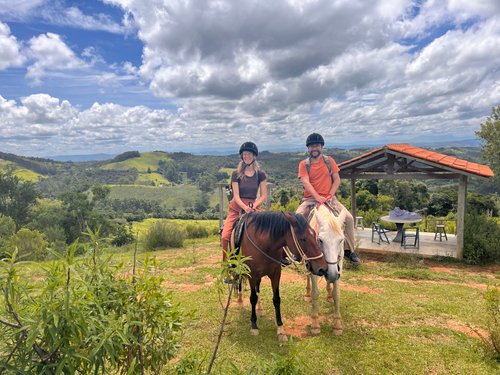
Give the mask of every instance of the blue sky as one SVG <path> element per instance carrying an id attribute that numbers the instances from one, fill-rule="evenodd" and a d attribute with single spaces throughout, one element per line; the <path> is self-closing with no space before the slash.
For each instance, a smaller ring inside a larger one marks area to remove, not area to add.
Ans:
<path id="1" fill-rule="evenodd" d="M 500 2 L 496 0 L 377 0 L 355 1 L 333 0 L 217 0 L 94 0 L 90 1 L 0 0 L 0 151 L 37 156 L 68 154 L 117 153 L 129 150 L 202 151 L 236 151 L 240 143 L 250 139 L 269 151 L 302 147 L 305 137 L 313 131 L 323 133 L 328 146 L 363 144 L 381 145 L 398 142 L 420 143 L 472 138 L 493 107 L 500 104 Z"/>

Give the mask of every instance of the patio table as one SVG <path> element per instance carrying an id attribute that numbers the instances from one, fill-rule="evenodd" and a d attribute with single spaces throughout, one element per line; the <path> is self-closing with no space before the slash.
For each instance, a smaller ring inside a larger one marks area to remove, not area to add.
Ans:
<path id="1" fill-rule="evenodd" d="M 395 238 L 394 236 L 393 242 L 401 242 L 402 238 L 402 232 L 403 230 L 404 224 L 411 223 L 411 224 L 416 223 L 422 221 L 422 218 L 409 219 L 397 218 L 393 218 L 388 215 L 381 217 L 381 220 L 387 222 L 395 223 L 397 228 L 397 232 Z"/>

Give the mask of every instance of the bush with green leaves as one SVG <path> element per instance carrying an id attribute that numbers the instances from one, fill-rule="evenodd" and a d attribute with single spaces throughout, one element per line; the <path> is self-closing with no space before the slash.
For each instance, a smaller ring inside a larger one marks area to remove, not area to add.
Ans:
<path id="1" fill-rule="evenodd" d="M 74 258 L 79 243 L 73 243 L 63 257 L 55 253 L 59 260 L 48 265 L 43 287 L 33 294 L 27 284 L 21 284 L 15 250 L 10 258 L 1 263 L 0 278 L 3 300 L 0 306 L 0 334 L 2 338 L 0 345 L 0 372 L 31 374 L 79 374 L 102 373 L 125 374 L 148 373 L 159 374 L 178 349 L 183 320 L 180 308 L 170 302 L 170 296 L 163 291 L 161 279 L 150 272 L 158 266 L 154 259 L 146 258 L 140 272 L 126 276 L 122 267 L 111 264 L 111 257 L 104 257 L 98 245 L 98 233 L 90 233 L 90 241 L 85 244 L 85 256 L 81 259 Z"/>
<path id="2" fill-rule="evenodd" d="M 208 232 L 207 228 L 204 227 L 200 225 L 194 224 L 187 224 L 185 228 L 187 234 L 187 238 L 204 238 L 209 236 L 209 232 Z"/>
<path id="3" fill-rule="evenodd" d="M 1 249 L 5 241 L 6 240 L 15 233 L 16 229 L 16 226 L 14 221 L 11 217 L 4 215 L 0 214 L 0 249 Z"/>
<path id="4" fill-rule="evenodd" d="M 182 247 L 183 241 L 186 237 L 186 231 L 179 225 L 175 223 L 164 221 L 158 221 L 149 229 L 145 236 L 144 241 L 145 246 L 147 250 L 156 250 L 156 249 L 172 247 L 175 248 Z"/>
<path id="5" fill-rule="evenodd" d="M 47 249 L 48 245 L 44 235 L 38 231 L 25 228 L 21 228 L 19 231 L 7 239 L 4 244 L 4 252 L 11 254 L 17 249 L 19 260 L 45 260 L 48 255 Z"/>
<path id="6" fill-rule="evenodd" d="M 132 229 L 130 222 L 129 224 L 123 224 L 119 225 L 115 228 L 114 233 L 111 240 L 111 244 L 115 246 L 123 246 L 125 245 L 133 242 L 135 238 Z"/>
<path id="7" fill-rule="evenodd" d="M 491 343 L 497 355 L 498 359 L 500 359 L 500 290 L 497 285 L 497 287 L 493 287 L 489 286 L 487 290 L 485 297 L 487 313 L 488 323 L 488 329 L 490 336 Z"/>
<path id="8" fill-rule="evenodd" d="M 498 261 L 500 260 L 500 224 L 493 218 L 482 215 L 473 214 L 469 214 L 465 216 L 464 235 L 464 251 L 463 255 L 466 262 L 472 264 L 481 264 Z"/>

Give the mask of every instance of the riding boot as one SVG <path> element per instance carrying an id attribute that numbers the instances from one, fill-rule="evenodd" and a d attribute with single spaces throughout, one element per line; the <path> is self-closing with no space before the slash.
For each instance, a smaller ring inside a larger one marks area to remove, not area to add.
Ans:
<path id="1" fill-rule="evenodd" d="M 346 258 L 350 260 L 354 265 L 359 265 L 362 263 L 360 258 L 359 257 L 355 252 L 348 249 L 345 249 L 344 254 L 344 258 Z"/>

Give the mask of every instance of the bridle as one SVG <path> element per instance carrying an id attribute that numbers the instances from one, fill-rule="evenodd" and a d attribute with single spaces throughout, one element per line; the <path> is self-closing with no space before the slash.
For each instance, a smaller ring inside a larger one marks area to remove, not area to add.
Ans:
<path id="1" fill-rule="evenodd" d="M 325 255 L 325 262 L 329 265 L 338 265 L 341 259 L 341 255 L 339 254 L 336 261 L 332 262 L 327 260 Z M 335 210 L 334 210 L 332 206 L 326 202 L 322 203 L 336 216 L 338 216 L 338 212 Z M 308 217 L 308 222 L 310 222 L 312 218 L 313 214 L 313 211 L 311 211 Z M 313 209 L 317 209 L 321 204 L 319 204 Z M 318 235 L 316 232 L 316 237 L 318 237 Z M 323 251 L 322 254 L 323 255 L 324 255 Z"/>
<path id="2" fill-rule="evenodd" d="M 324 256 L 323 252 L 320 253 L 320 255 L 314 257 L 310 257 L 306 256 L 306 255 L 299 243 L 295 233 L 295 231 L 292 225 L 293 224 L 290 224 L 291 232 L 294 243 L 294 244 L 302 259 L 304 261 L 314 260 L 319 259 Z"/>
<path id="3" fill-rule="evenodd" d="M 324 256 L 323 252 L 320 253 L 320 255 L 313 257 L 308 257 L 300 245 L 297 238 L 293 225 L 289 222 L 293 241 L 296 248 L 303 262 L 307 262 L 311 260 L 319 259 Z M 281 261 L 277 260 L 266 253 L 250 238 L 246 229 L 247 223 L 245 219 L 244 226 L 244 230 L 246 237 L 253 246 L 262 254 L 272 261 L 281 265 Z M 289 249 L 287 247 L 283 247 L 288 256 Z"/>

